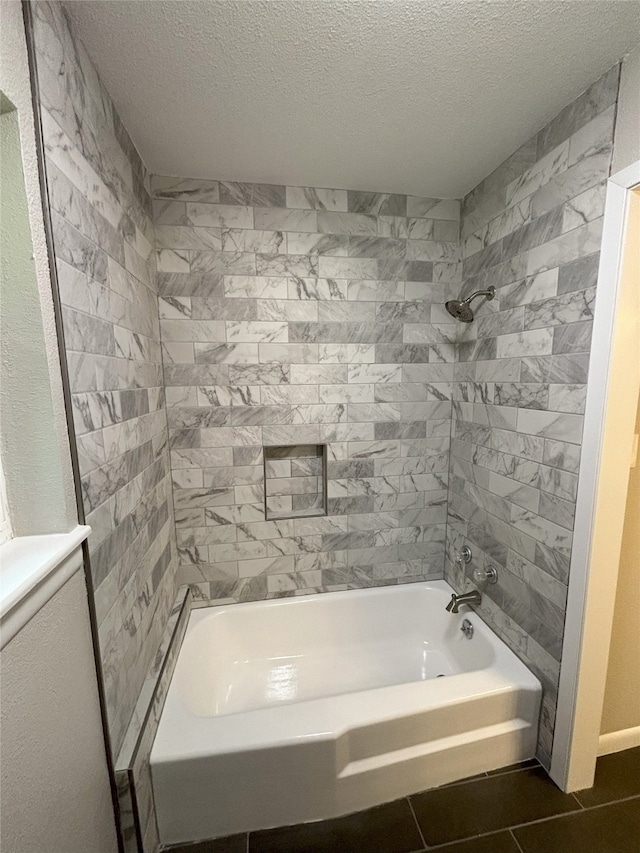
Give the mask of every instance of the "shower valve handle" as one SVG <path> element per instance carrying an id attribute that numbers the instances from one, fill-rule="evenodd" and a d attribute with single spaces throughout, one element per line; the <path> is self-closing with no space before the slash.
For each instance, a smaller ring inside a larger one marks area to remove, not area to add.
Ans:
<path id="1" fill-rule="evenodd" d="M 455 558 L 454 556 L 455 563 L 461 566 L 470 562 L 472 558 L 472 553 L 470 548 L 465 545 L 459 550 L 455 552 Z"/>
<path id="2" fill-rule="evenodd" d="M 482 569 L 476 568 L 473 573 L 473 579 L 478 584 L 490 583 L 493 584 L 498 581 L 497 570 L 492 566 L 487 566 L 486 569 Z"/>

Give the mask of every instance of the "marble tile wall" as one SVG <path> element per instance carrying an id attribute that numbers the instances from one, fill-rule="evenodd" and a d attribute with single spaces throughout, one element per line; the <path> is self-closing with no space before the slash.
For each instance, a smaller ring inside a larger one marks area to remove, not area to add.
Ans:
<path id="1" fill-rule="evenodd" d="M 152 188 L 156 240 L 160 317 L 181 583 L 189 583 L 198 602 L 257 599 L 441 577 L 443 573 L 453 370 L 457 327 L 443 309 L 443 302 L 459 289 L 459 202 L 387 194 L 153 177 Z M 328 516 L 265 521 L 262 446 L 327 444 L 328 462 Z"/>
<path id="2" fill-rule="evenodd" d="M 473 586 L 468 576 L 475 565 L 492 564 L 498 568 L 499 582 L 486 588 L 480 613 L 543 681 L 544 695 L 538 755 L 548 767 L 551 752 L 580 459 L 580 450 L 606 181 L 610 171 L 619 70 L 616 65 L 463 199 L 461 225 L 464 294 L 494 284 L 497 297 L 477 308 L 476 322 L 462 331 L 454 371 L 454 407 L 451 455 L 446 576 L 458 590 Z M 466 573 L 455 561 L 455 552 L 464 542 L 471 546 L 475 558 Z"/>
<path id="3" fill-rule="evenodd" d="M 49 194 L 66 345 L 84 508 L 92 530 L 89 547 L 112 751 L 116 757 L 158 647 L 176 594 L 176 554 L 155 274 L 155 243 L 146 170 L 81 44 L 74 39 L 60 3 L 33 3 L 35 38 Z"/>

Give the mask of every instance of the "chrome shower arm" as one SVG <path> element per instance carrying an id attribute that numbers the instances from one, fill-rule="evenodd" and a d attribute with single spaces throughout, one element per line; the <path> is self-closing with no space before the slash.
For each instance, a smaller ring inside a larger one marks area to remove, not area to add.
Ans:
<path id="1" fill-rule="evenodd" d="M 495 288 L 492 286 L 486 290 L 480 290 L 476 291 L 462 301 L 462 304 L 469 304 L 473 300 L 478 297 L 482 296 L 486 296 L 489 301 L 493 299 L 495 294 Z"/>

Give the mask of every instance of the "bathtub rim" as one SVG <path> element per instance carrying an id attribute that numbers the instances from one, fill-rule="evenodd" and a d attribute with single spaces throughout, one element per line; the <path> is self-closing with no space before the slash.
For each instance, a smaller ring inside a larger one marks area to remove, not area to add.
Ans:
<path id="1" fill-rule="evenodd" d="M 433 679 L 384 686 L 312 699 L 269 708 L 262 708 L 225 715 L 199 717 L 193 714 L 179 696 L 175 683 L 170 686 L 150 758 L 152 766 L 176 761 L 206 759 L 213 756 L 293 745 L 301 740 L 310 741 L 337 740 L 348 735 L 353 729 L 385 722 L 401 716 L 413 716 L 430 709 L 449 705 L 453 707 L 473 695 L 511 692 L 516 688 L 541 694 L 542 688 L 539 680 L 491 629 L 477 612 L 465 607 L 465 611 L 451 616 L 460 622 L 468 617 L 494 648 L 495 657 L 493 666 L 449 676 L 445 679 Z M 454 591 L 445 580 L 432 580 L 409 584 L 341 591 L 330 594 L 329 598 L 344 597 L 393 595 L 412 587 L 444 593 L 443 600 Z M 245 610 L 291 605 L 311 599 L 327 599 L 326 592 L 309 595 L 256 601 L 241 604 Z M 195 608 L 191 612 L 185 636 L 215 611 L 234 610 L 238 605 L 225 604 L 220 607 Z M 180 662 L 179 656 L 172 682 L 176 678 Z M 218 743 L 212 749 L 212 740 Z"/>

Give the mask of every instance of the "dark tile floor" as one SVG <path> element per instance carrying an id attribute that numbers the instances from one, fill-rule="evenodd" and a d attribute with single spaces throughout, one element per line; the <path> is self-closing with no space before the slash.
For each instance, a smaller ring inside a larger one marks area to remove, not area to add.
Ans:
<path id="1" fill-rule="evenodd" d="M 434 850 L 444 853 L 640 853 L 640 752 L 639 748 L 599 758 L 594 788 L 572 794 L 564 794 L 554 785 L 536 762 L 527 762 L 337 819 L 244 834 L 222 839 L 166 848 L 169 853 L 421 853 Z"/>

